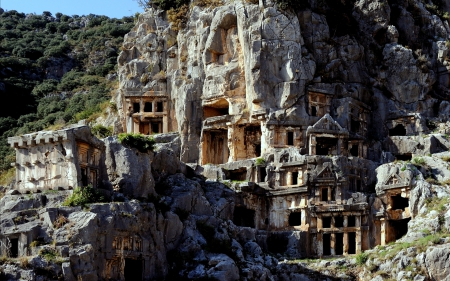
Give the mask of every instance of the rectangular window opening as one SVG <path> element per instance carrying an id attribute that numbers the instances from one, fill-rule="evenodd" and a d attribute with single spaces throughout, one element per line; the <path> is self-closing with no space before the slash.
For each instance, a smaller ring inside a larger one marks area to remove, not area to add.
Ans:
<path id="1" fill-rule="evenodd" d="M 163 102 L 157 102 L 157 112 L 163 112 L 164 110 L 163 106 Z"/>
<path id="2" fill-rule="evenodd" d="M 292 184 L 294 185 L 298 185 L 298 177 L 299 173 L 297 172 L 293 172 L 292 175 Z"/>
<path id="3" fill-rule="evenodd" d="M 135 113 L 139 113 L 140 111 L 140 103 L 133 103 L 133 112 Z"/>
<path id="4" fill-rule="evenodd" d="M 328 188 L 322 188 L 321 191 L 321 201 L 328 201 Z"/>
<path id="5" fill-rule="evenodd" d="M 355 227 L 356 225 L 356 217 L 354 216 L 348 216 L 348 220 L 347 227 Z"/>
<path id="6" fill-rule="evenodd" d="M 294 145 L 294 132 L 288 132 L 287 135 L 287 145 L 292 145 L 290 146 Z"/>
<path id="7" fill-rule="evenodd" d="M 322 217 L 322 228 L 331 228 L 331 217 Z"/>

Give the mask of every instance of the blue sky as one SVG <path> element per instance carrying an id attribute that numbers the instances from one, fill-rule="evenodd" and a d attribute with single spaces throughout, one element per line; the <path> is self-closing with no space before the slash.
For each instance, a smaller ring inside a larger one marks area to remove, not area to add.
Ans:
<path id="1" fill-rule="evenodd" d="M 6 10 L 17 10 L 18 12 L 42 14 L 43 11 L 49 11 L 54 15 L 58 12 L 71 16 L 72 15 L 87 15 L 91 13 L 98 15 L 105 15 L 109 17 L 121 18 L 124 16 L 129 16 L 133 15 L 137 12 L 141 12 L 144 10 L 139 7 L 136 1 L 132 0 L 0 0 L 0 7 Z"/>

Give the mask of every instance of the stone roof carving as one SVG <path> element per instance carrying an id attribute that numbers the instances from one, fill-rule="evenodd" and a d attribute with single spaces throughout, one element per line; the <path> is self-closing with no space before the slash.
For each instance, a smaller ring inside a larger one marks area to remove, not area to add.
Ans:
<path id="1" fill-rule="evenodd" d="M 307 135 L 309 135 L 313 133 L 326 133 L 342 135 L 347 135 L 348 137 L 348 130 L 345 129 L 340 126 L 338 122 L 337 122 L 327 113 L 319 120 L 312 126 L 309 126 L 307 130 Z"/>

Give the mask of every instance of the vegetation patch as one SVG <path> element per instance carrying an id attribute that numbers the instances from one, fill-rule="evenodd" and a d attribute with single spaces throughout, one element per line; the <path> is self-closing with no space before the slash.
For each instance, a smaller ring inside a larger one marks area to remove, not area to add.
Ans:
<path id="1" fill-rule="evenodd" d="M 105 138 L 113 135 L 113 130 L 112 126 L 107 127 L 102 125 L 96 125 L 92 127 L 91 126 L 91 130 L 94 135 L 99 138 Z"/>
<path id="2" fill-rule="evenodd" d="M 121 133 L 118 137 L 119 142 L 123 145 L 131 148 L 135 148 L 139 151 L 143 153 L 145 153 L 149 151 L 153 151 L 155 143 L 154 139 L 152 137 L 146 136 L 142 134 L 136 133 Z"/>
<path id="3" fill-rule="evenodd" d="M 63 206 L 80 206 L 85 207 L 89 204 L 93 203 L 106 202 L 106 200 L 99 190 L 89 185 L 90 186 L 82 187 L 78 187 L 74 189 L 73 194 L 68 197 L 63 203 Z"/>

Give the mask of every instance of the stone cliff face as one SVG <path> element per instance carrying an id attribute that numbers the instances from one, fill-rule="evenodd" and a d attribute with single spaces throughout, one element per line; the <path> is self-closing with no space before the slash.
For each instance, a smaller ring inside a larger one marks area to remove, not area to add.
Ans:
<path id="1" fill-rule="evenodd" d="M 114 136 L 101 141 L 91 136 L 86 128 L 78 129 L 86 137 L 60 138 L 67 130 L 19 136 L 8 140 L 17 150 L 16 168 L 25 176 L 18 176 L 19 185 L 0 200 L 0 253 L 27 257 L 27 263 L 11 261 L 2 265 L 3 275 L 10 279 L 49 280 L 62 276 L 66 280 L 380 280 L 387 278 L 402 280 L 449 280 L 450 189 L 448 124 L 449 102 L 448 43 L 450 28 L 442 10 L 446 3 L 411 1 L 305 1 L 297 11 L 280 9 L 272 0 L 260 0 L 257 4 L 228 0 L 215 9 L 191 4 L 184 28 L 175 33 L 162 10 L 150 9 L 140 15 L 135 27 L 125 36 L 123 50 L 118 58 L 120 87 L 115 98 L 123 131 L 155 135 L 155 152 L 144 153 L 122 146 Z M 58 184 L 65 181 L 57 171 L 68 162 L 72 163 L 73 178 L 83 185 L 96 183 L 113 203 L 90 204 L 88 211 L 77 207 L 59 207 L 71 188 Z M 36 161 L 36 152 L 46 155 L 47 150 L 62 151 L 59 147 L 72 147 L 70 157 Z M 57 263 L 48 256 L 58 256 Z"/>

